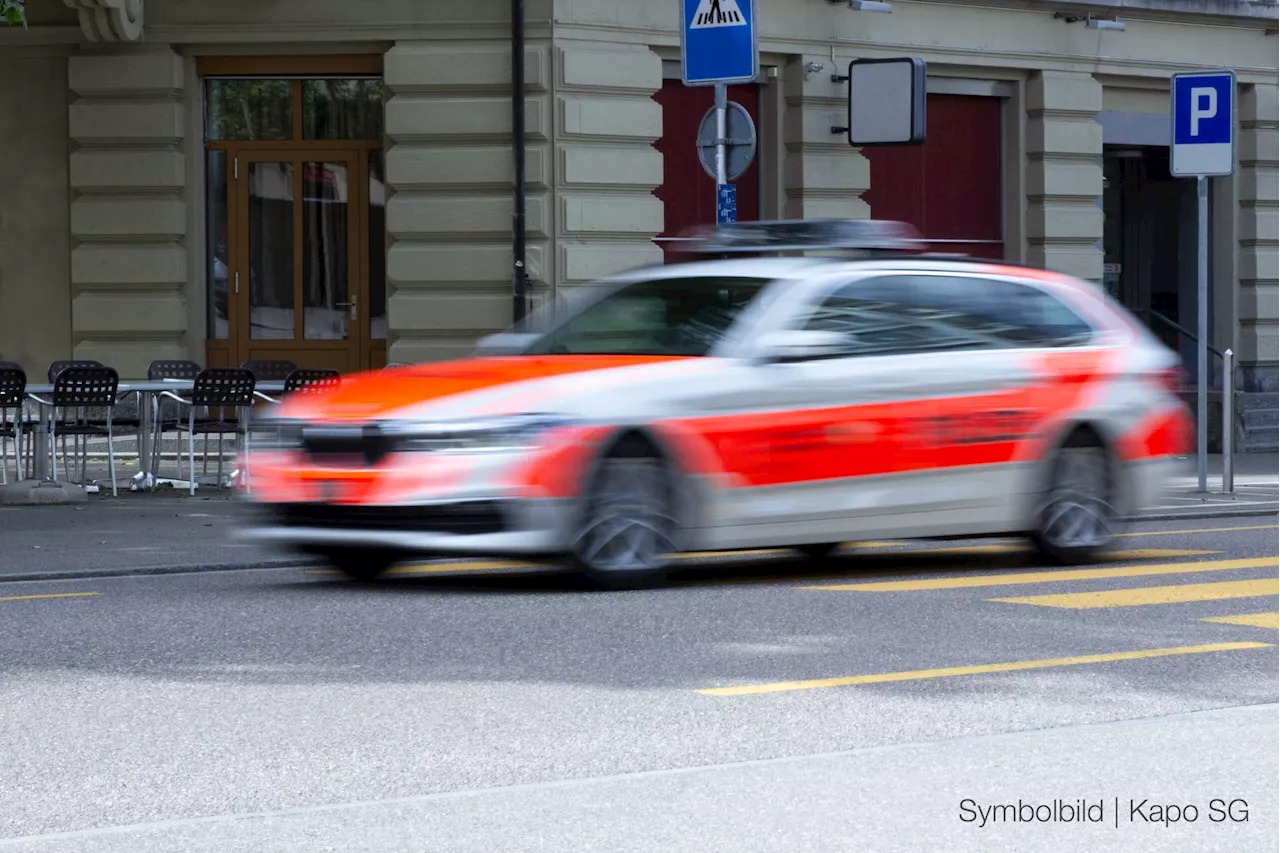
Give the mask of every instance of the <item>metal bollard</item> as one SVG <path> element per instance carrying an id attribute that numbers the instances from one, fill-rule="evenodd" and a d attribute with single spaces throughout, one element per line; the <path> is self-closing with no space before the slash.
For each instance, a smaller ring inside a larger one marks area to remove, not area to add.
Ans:
<path id="1" fill-rule="evenodd" d="M 1234 491 L 1233 453 L 1234 424 L 1233 363 L 1233 353 L 1230 348 L 1223 352 L 1223 404 L 1222 462 L 1223 493 L 1230 493 Z"/>

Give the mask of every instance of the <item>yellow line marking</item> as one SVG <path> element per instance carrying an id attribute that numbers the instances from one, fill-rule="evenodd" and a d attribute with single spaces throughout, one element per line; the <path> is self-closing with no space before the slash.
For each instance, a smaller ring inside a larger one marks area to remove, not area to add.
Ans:
<path id="1" fill-rule="evenodd" d="M 765 549 L 757 549 L 735 550 L 685 552 L 669 556 L 672 559 L 696 559 L 710 557 L 720 557 L 776 554 L 783 553 L 789 549 L 783 548 L 769 548 Z"/>
<path id="2" fill-rule="evenodd" d="M 1261 613 L 1219 617 L 1206 617 L 1199 621 L 1203 621 L 1263 628 L 1280 629 L 1280 613 L 1272 612 L 1270 613 Z"/>
<path id="3" fill-rule="evenodd" d="M 1251 525 L 1244 526 L 1171 530 L 1145 531 L 1120 533 L 1116 537 L 1133 537 L 1217 532 L 1244 531 L 1254 530 L 1277 529 L 1280 525 Z"/>
<path id="4" fill-rule="evenodd" d="M 1250 597 L 1280 595 L 1280 579 L 1266 579 L 1140 588 L 1065 594 L 993 599 L 998 602 L 1027 604 L 1065 609 L 1087 609 L 1140 606 L 1208 601 Z"/>
<path id="5" fill-rule="evenodd" d="M 1145 650 L 1026 661 L 898 672 L 717 688 L 701 689 L 697 693 L 719 696 L 737 696 L 811 689 L 904 681 L 1038 669 L 1096 663 L 1272 647 L 1271 643 L 1249 642 L 1236 642 Z"/>
<path id="6" fill-rule="evenodd" d="M 11 601 L 64 598 L 79 597 L 90 597 L 100 595 L 96 592 L 77 592 L 73 593 L 45 594 L 0 597 L 0 602 Z"/>
<path id="7" fill-rule="evenodd" d="M 485 561 L 483 562 L 466 562 L 401 566 L 393 567 L 385 571 L 382 575 L 427 574 L 525 568 L 533 567 L 538 564 L 507 561 Z M 304 571 L 308 574 L 322 574 L 326 575 L 341 574 L 340 570 L 334 569 L 314 569 Z"/>
<path id="8" fill-rule="evenodd" d="M 1163 564 L 1079 570 L 1059 570 L 935 578 L 906 581 L 878 582 L 814 586 L 803 588 L 828 591 L 887 592 L 947 589 L 1039 583 L 1048 583 L 1098 579 L 1247 569 L 1276 566 L 1275 558 L 1247 559 Z"/>

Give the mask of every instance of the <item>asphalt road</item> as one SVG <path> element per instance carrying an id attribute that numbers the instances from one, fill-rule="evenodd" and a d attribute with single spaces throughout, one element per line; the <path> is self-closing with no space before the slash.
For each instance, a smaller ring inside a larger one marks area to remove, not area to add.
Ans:
<path id="1" fill-rule="evenodd" d="M 873 543 L 815 565 L 780 552 L 695 560 L 667 589 L 621 593 L 592 593 L 565 575 L 496 569 L 484 562 L 405 569 L 368 588 L 310 568 L 0 584 L 0 850 L 71 851 L 814 850 L 1274 850 L 1277 842 L 1277 531 L 1275 517 L 1145 523 L 1133 527 L 1111 559 L 1083 570 L 1044 568 L 1016 542 Z M 997 805 L 1074 803 L 1101 807 L 1100 822 L 1015 822 Z"/>

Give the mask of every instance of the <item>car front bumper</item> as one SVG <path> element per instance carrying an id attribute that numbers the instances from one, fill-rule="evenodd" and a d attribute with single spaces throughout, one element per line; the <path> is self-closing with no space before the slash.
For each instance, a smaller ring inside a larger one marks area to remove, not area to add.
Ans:
<path id="1" fill-rule="evenodd" d="M 315 552 L 333 548 L 373 548 L 418 555 L 554 555 L 568 550 L 574 502 L 562 499 L 523 499 L 501 498 L 388 505 L 254 502 L 253 520 L 241 531 L 240 538 L 294 551 Z"/>

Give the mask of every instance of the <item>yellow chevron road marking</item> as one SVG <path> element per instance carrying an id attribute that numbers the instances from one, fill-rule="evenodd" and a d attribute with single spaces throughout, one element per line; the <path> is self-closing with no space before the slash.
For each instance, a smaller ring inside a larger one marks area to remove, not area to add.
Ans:
<path id="1" fill-rule="evenodd" d="M 811 586 L 802 588 L 828 591 L 885 592 L 951 589 L 1022 584 L 1049 583 L 1128 577 L 1250 569 L 1276 566 L 1276 558 L 1252 558 L 1246 559 L 1145 565 L 1094 569 L 1035 571 L 995 574 L 966 575 L 957 577 L 931 578 L 906 581 L 875 582 Z"/>
<path id="2" fill-rule="evenodd" d="M 1232 616 L 1208 617 L 1199 620 L 1202 621 L 1274 629 L 1280 629 L 1280 613 L 1276 612 L 1265 613 L 1245 614 Z"/>
<path id="3" fill-rule="evenodd" d="M 1025 661 L 853 676 L 702 689 L 698 693 L 715 696 L 738 696 L 856 685 L 918 680 L 1039 669 L 1087 664 L 1250 649 L 1269 648 L 1274 644 L 1255 642 L 1237 642 L 1133 651 Z"/>
<path id="4" fill-rule="evenodd" d="M 1065 609 L 1089 609 L 1142 606 L 1232 599 L 1237 598 L 1280 595 L 1280 579 L 1267 579 L 1140 588 L 1064 594 L 992 599 L 999 602 L 1024 604 Z"/>

